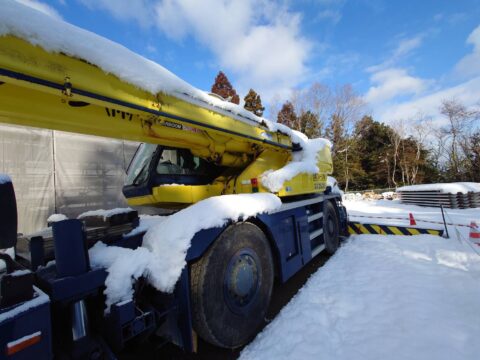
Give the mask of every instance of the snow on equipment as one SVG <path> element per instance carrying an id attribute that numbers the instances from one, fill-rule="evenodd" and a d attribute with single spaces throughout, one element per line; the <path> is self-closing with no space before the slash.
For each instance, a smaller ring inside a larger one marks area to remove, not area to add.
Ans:
<path id="1" fill-rule="evenodd" d="M 59 21 L 50 21 L 45 27 L 66 35 L 42 41 L 42 37 L 51 35 L 28 22 L 19 24 L 8 18 L 8 6 L 2 13 L 2 23 L 8 24 L 1 37 L 0 68 L 0 122 L 143 142 L 130 166 L 123 193 L 131 206 L 160 206 L 164 208 L 181 208 L 215 195 L 274 191 L 282 198 L 323 192 L 326 188 L 327 176 L 333 171 L 329 141 L 320 139 L 310 141 L 302 134 L 283 126 L 255 116 L 245 110 L 231 109 L 232 105 L 186 85 L 167 70 L 140 57 L 106 40 Z M 155 86 L 122 79 L 123 73 L 130 73 L 134 67 L 145 68 L 137 74 L 139 79 L 155 79 Z M 98 43 L 98 47 L 85 49 L 77 43 Z M 107 54 L 108 62 L 99 67 L 94 63 Z M 31 36 L 36 43 L 28 42 Z"/>
<path id="2" fill-rule="evenodd" d="M 52 358 L 51 339 L 51 334 L 49 298 L 38 288 L 34 286 L 34 277 L 32 272 L 19 266 L 7 253 L 3 253 L 2 250 L 15 246 L 17 233 L 17 214 L 15 194 L 12 183 L 8 180 L 0 182 L 0 258 L 6 265 L 5 272 L 0 277 L 0 358 L 25 359 L 34 358 L 35 353 L 43 358 Z M 0 179 L 8 179 L 0 173 Z"/>
<path id="3" fill-rule="evenodd" d="M 160 66 L 135 54 L 115 43 L 9 0 L 3 0 L 0 16 L 0 122 L 143 142 L 130 165 L 123 192 L 130 206 L 146 206 L 181 210 L 158 224 L 152 232 L 139 229 L 137 212 L 106 214 L 51 222 L 51 229 L 18 239 L 16 261 L 4 255 L 8 270 L 1 276 L 0 345 L 10 353 L 28 358 L 48 359 L 52 357 L 74 359 L 110 359 L 128 343 L 149 338 L 172 342 L 189 352 L 196 351 L 197 336 L 217 346 L 234 349 L 247 343 L 263 323 L 275 278 L 284 283 L 323 250 L 333 254 L 338 247 L 340 235 L 347 233 L 347 216 L 340 195 L 327 186 L 327 175 L 332 173 L 330 142 L 322 139 L 309 140 L 302 134 L 254 115 L 238 106 L 222 101 L 194 88 Z M 16 216 L 13 188 L 6 180 L 2 186 L 9 195 L 1 196 L 0 243 L 4 249 L 16 243 Z M 237 211 L 236 202 L 259 205 L 257 211 Z M 165 284 L 163 274 L 175 282 Z M 190 232 L 192 224 L 200 225 Z"/>

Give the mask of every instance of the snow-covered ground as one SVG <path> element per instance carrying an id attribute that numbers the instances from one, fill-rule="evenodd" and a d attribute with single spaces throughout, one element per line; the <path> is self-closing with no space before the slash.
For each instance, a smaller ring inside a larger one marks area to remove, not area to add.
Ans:
<path id="1" fill-rule="evenodd" d="M 478 359 L 480 352 L 480 257 L 467 242 L 469 228 L 449 226 L 450 239 L 427 235 L 415 236 L 394 236 L 364 235 L 352 236 L 326 264 L 313 275 L 302 289 L 254 341 L 243 350 L 241 359 L 423 359 L 427 360 Z M 413 212 L 419 226 L 433 226 L 418 220 L 441 221 L 440 209 L 402 205 L 397 201 L 346 201 L 351 219 L 376 223 L 408 225 L 408 213 Z M 447 210 L 447 221 L 465 225 L 469 224 L 471 219 L 480 219 L 480 209 Z M 401 220 L 360 218 L 359 216 L 397 217 Z"/>

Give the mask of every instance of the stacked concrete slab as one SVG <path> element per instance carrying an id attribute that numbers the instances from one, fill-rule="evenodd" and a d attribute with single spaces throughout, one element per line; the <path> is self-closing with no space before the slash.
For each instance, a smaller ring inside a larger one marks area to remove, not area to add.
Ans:
<path id="1" fill-rule="evenodd" d="M 442 205 L 447 208 L 460 208 L 460 209 L 480 207 L 480 183 L 472 183 L 465 182 L 461 183 L 429 184 L 406 186 L 397 189 L 397 193 L 401 203 L 421 206 L 438 207 Z"/>

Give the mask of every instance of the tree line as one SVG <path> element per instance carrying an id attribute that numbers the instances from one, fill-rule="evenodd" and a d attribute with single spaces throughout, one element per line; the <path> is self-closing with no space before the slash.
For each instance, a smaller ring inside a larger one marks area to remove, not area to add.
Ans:
<path id="1" fill-rule="evenodd" d="M 349 84 L 333 88 L 319 83 L 314 83 L 309 88 L 293 90 L 290 99 L 281 104 L 273 100 L 270 114 L 277 114 L 277 121 L 304 133 L 310 138 L 323 137 L 328 139 L 333 143 L 332 153 L 334 168 L 334 175 L 345 191 L 379 188 L 393 188 L 405 185 L 442 182 L 469 181 L 480 182 L 480 127 L 478 123 L 480 112 L 479 108 L 469 108 L 456 99 L 445 99 L 438 105 L 442 120 L 434 122 L 421 114 L 409 119 L 392 121 L 388 124 L 377 121 L 367 112 L 365 103 Z M 223 72 L 219 72 L 212 87 L 213 92 L 232 102 L 239 104 L 239 97 Z M 251 88 L 244 100 L 244 108 L 261 117 L 264 110 L 260 96 Z"/>

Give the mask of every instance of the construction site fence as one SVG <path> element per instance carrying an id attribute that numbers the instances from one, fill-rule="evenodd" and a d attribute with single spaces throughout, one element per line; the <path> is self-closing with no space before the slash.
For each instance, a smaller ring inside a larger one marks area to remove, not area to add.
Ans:
<path id="1" fill-rule="evenodd" d="M 364 219 L 396 220 L 409 222 L 411 219 L 407 216 L 389 217 L 365 215 L 359 215 L 349 214 L 349 218 L 350 220 L 355 219 L 359 219 L 366 218 Z M 436 224 L 444 226 L 444 223 L 440 221 L 427 220 L 421 219 L 415 216 L 415 221 L 423 223 Z M 446 222 L 445 224 L 451 226 L 474 228 L 470 225 L 462 224 L 458 224 L 450 222 Z"/>

